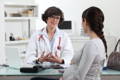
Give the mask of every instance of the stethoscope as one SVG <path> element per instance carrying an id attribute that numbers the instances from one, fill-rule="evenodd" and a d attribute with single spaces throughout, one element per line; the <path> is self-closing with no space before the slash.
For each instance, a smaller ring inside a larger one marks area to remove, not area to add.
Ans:
<path id="1" fill-rule="evenodd" d="M 47 46 L 47 42 L 45 41 L 44 36 L 43 34 L 39 34 L 38 36 L 38 40 L 39 42 L 43 40 L 44 42 L 45 44 L 46 42 L 46 46 L 44 43 L 44 50 L 43 51 L 41 50 L 43 52 L 45 52 L 45 47 Z M 57 50 L 61 51 L 61 45 L 60 47 L 61 41 L 61 36 L 60 36 L 58 41 L 59 41 L 57 46 Z M 41 30 L 43 33 L 44 28 Z M 42 46 L 43 48 L 43 43 Z M 52 50 L 51 49 L 51 51 L 52 51 Z"/>

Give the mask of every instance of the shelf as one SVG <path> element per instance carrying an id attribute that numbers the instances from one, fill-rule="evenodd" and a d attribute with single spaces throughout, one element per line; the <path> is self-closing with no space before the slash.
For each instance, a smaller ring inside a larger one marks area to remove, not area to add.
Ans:
<path id="1" fill-rule="evenodd" d="M 9 46 L 8 45 L 12 46 L 10 45 L 18 45 L 27 44 L 28 42 L 28 40 L 19 40 L 15 41 L 7 41 L 6 40 L 5 45 Z"/>
<path id="2" fill-rule="evenodd" d="M 33 4 L 25 3 L 27 4 L 23 3 L 25 4 L 21 3 L 23 4 L 19 3 L 21 4 L 17 3 L 6 3 L 3 5 L 8 6 L 16 6 L 14 7 L 19 6 L 36 6 L 38 4 Z"/>
<path id="3" fill-rule="evenodd" d="M 37 17 L 6 17 L 3 19 L 8 20 L 24 20 L 33 19 L 37 19 Z"/>
<path id="4" fill-rule="evenodd" d="M 4 3 L 4 4 L 3 8 L 4 7 L 2 11 L 4 14 L 3 19 L 5 23 L 4 22 L 5 26 L 4 24 L 5 28 L 5 40 L 8 42 L 5 42 L 5 45 L 16 45 L 27 44 L 27 41 L 26 40 L 10 41 L 9 42 L 9 37 L 11 33 L 16 37 L 14 38 L 19 37 L 26 37 L 27 39 L 31 37 L 30 36 L 35 29 L 36 24 L 36 20 L 38 17 L 38 5 L 34 4 L 29 4 L 25 3 L 27 4 L 11 3 Z"/>
<path id="5" fill-rule="evenodd" d="M 38 6 L 34 4 L 4 4 L 5 10 L 4 11 L 5 17 L 37 17 L 38 15 Z"/>
<path id="6" fill-rule="evenodd" d="M 21 45 L 19 46 L 23 45 L 27 45 L 28 41 L 29 37 L 30 39 L 30 36 L 32 33 L 36 28 L 35 25 L 36 27 L 36 20 L 38 17 L 38 5 L 36 4 L 31 4 L 23 3 L 25 4 L 17 3 L 5 3 L 4 2 L 2 11 L 3 15 L 3 18 L 2 18 L 4 22 L 5 32 L 5 46 L 16 46 L 17 44 L 17 46 Z M 9 37 L 11 33 L 12 33 L 15 38 L 20 37 L 20 38 L 24 37 L 28 40 L 22 40 L 9 41 Z"/>

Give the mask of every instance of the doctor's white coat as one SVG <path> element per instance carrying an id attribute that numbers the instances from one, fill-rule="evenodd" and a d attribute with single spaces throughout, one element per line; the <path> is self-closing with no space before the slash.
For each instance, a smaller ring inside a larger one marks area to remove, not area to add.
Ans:
<path id="1" fill-rule="evenodd" d="M 43 29 L 39 31 L 32 35 L 30 40 L 28 46 L 26 54 L 26 62 L 29 64 L 34 64 L 36 59 L 37 59 L 41 56 L 43 52 L 48 53 L 52 53 L 54 56 L 57 51 L 57 55 L 63 59 L 64 59 L 65 64 L 61 66 L 68 67 L 70 63 L 73 56 L 73 48 L 70 40 L 68 36 L 65 32 L 62 31 L 57 28 L 56 27 L 56 31 L 53 38 L 53 43 L 51 47 L 50 42 L 51 41 L 49 41 L 47 33 L 46 28 L 43 28 Z M 50 65 L 52 64 L 49 62 L 45 62 L 41 64 Z"/>

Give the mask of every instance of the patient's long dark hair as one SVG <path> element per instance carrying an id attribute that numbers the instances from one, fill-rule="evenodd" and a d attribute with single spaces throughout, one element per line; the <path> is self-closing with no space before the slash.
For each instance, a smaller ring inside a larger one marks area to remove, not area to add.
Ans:
<path id="1" fill-rule="evenodd" d="M 96 33 L 99 38 L 103 41 L 105 48 L 106 53 L 107 53 L 107 44 L 105 39 L 103 30 L 104 26 L 103 21 L 104 23 L 104 15 L 102 11 L 98 8 L 93 6 L 94 7 L 91 7 L 85 10 L 82 15 L 82 20 L 84 21 L 85 18 L 86 20 L 90 26 L 90 29 Z M 106 56 L 107 56 L 108 55 L 106 55 Z"/>

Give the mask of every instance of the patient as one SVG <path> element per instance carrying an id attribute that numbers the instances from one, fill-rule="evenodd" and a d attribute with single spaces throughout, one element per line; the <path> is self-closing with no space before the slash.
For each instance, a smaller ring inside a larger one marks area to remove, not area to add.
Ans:
<path id="1" fill-rule="evenodd" d="M 71 66 L 64 72 L 63 76 L 63 80 L 101 80 L 101 78 L 100 78 L 103 65 L 106 57 L 107 49 L 106 41 L 104 37 L 104 33 L 103 30 L 104 26 L 103 21 L 104 23 L 104 17 L 103 13 L 99 8 L 95 7 L 91 7 L 87 9 L 83 12 L 82 17 L 82 24 L 84 31 L 90 38 L 90 39 L 83 47 L 80 52 L 76 53 L 77 54 L 73 56 L 75 57 L 73 57 Z"/>

